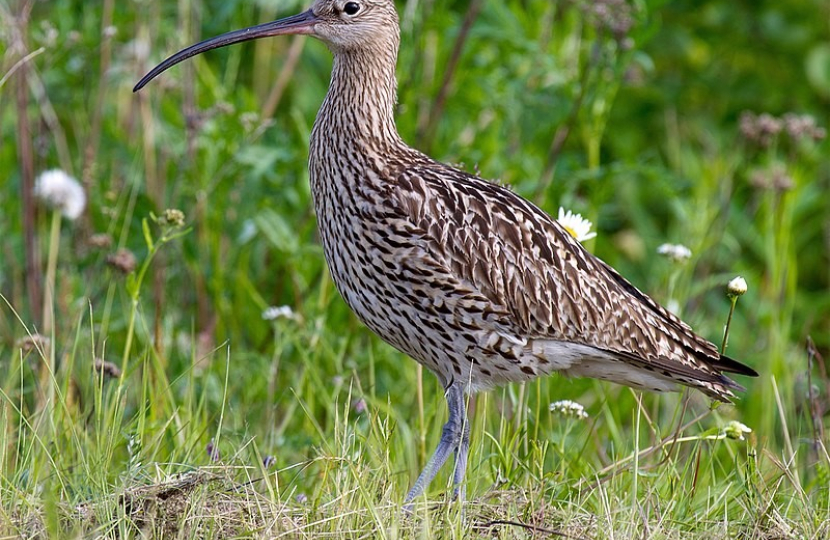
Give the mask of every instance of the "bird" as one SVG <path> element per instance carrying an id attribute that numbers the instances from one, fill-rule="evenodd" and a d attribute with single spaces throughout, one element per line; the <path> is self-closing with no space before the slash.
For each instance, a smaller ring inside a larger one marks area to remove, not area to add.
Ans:
<path id="1" fill-rule="evenodd" d="M 586 249 L 551 216 L 507 187 L 435 160 L 406 144 L 397 131 L 394 114 L 397 103 L 396 65 L 400 42 L 399 18 L 393 0 L 316 0 L 308 10 L 293 16 L 222 34 L 180 50 L 149 71 L 134 87 L 135 93 L 169 67 L 206 51 L 246 41 L 279 35 L 308 35 L 324 42 L 334 56 L 330 84 L 312 128 L 308 161 L 312 197 L 325 258 L 336 288 L 358 319 L 382 339 L 435 373 L 444 389 L 449 414 L 437 447 L 403 500 L 408 505 L 421 495 L 453 453 L 453 496 L 462 500 L 471 434 L 466 409 L 468 395 L 508 383 L 526 381 L 555 373 L 608 380 L 639 389 L 660 392 L 692 386 L 717 401 L 731 401 L 742 387 L 724 374 L 758 376 L 753 369 L 724 355 L 712 344 Z"/>

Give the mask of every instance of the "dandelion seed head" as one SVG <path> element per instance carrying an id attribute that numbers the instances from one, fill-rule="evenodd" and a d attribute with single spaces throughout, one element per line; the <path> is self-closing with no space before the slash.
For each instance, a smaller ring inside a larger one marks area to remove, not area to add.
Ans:
<path id="1" fill-rule="evenodd" d="M 582 217 L 581 214 L 575 214 L 569 210 L 567 211 L 561 207 L 559 209 L 557 221 L 573 238 L 580 242 L 586 241 L 596 237 L 596 232 L 591 232 L 592 222 Z"/>
<path id="2" fill-rule="evenodd" d="M 579 419 L 585 419 L 589 416 L 582 405 L 572 400 L 560 400 L 550 404 L 549 409 L 552 412 L 564 417 L 569 417 Z"/>
<path id="3" fill-rule="evenodd" d="M 76 179 L 59 169 L 54 169 L 41 173 L 36 180 L 34 190 L 35 196 L 49 206 L 61 212 L 64 217 L 71 220 L 77 219 L 82 213 L 86 204 L 86 195 L 81 185 Z"/>
<path id="4" fill-rule="evenodd" d="M 681 244 L 676 244 L 664 243 L 657 248 L 657 253 L 666 257 L 673 262 L 678 263 L 685 263 L 692 255 L 691 249 Z"/>
<path id="5" fill-rule="evenodd" d="M 732 279 L 726 286 L 726 295 L 730 298 L 736 298 L 743 295 L 746 291 L 747 288 L 746 281 L 741 275 L 737 277 Z"/>

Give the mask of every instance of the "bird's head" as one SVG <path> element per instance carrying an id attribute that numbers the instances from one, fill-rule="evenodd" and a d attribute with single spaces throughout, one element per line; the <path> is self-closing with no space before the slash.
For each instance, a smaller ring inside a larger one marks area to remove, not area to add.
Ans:
<path id="1" fill-rule="evenodd" d="M 397 41 L 398 27 L 398 17 L 392 0 L 317 0 L 312 6 L 310 10 L 318 20 L 314 27 L 313 35 L 324 41 L 333 51 L 367 48 L 371 49 L 384 46 L 392 40 Z"/>
<path id="2" fill-rule="evenodd" d="M 301 34 L 316 37 L 326 43 L 335 53 L 359 50 L 364 50 L 369 53 L 387 50 L 397 51 L 398 33 L 398 19 L 393 0 L 316 0 L 310 9 L 294 16 L 223 34 L 188 47 L 167 58 L 144 76 L 134 88 L 136 92 L 165 70 L 189 58 L 210 50 L 242 42 L 271 36 Z"/>

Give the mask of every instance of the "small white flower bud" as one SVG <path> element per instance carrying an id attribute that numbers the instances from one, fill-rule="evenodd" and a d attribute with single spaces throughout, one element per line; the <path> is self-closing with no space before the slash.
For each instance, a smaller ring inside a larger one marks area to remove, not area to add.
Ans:
<path id="1" fill-rule="evenodd" d="M 733 298 L 741 296 L 747 292 L 748 287 L 746 281 L 743 277 L 739 276 L 733 279 L 728 283 L 727 288 L 727 296 Z"/>
<path id="2" fill-rule="evenodd" d="M 184 226 L 185 219 L 185 215 L 181 210 L 175 209 L 166 209 L 163 214 L 162 219 L 166 224 L 175 227 L 180 227 Z"/>
<path id="3" fill-rule="evenodd" d="M 735 440 L 744 440 L 744 434 L 751 433 L 752 429 L 740 422 L 734 420 L 727 423 L 722 429 L 722 434 L 727 438 Z"/>

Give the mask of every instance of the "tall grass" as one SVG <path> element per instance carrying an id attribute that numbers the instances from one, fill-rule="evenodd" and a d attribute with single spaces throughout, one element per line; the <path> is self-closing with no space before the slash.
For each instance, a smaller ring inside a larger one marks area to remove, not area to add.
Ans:
<path id="1" fill-rule="evenodd" d="M 323 45 L 304 38 L 263 40 L 206 55 L 175 68 L 136 96 L 130 87 L 155 62 L 193 40 L 299 11 L 301 3 L 206 2 L 95 4 L 56 0 L 0 4 L 4 49 L 0 71 L 0 162 L 6 172 L 0 204 L 0 534 L 12 537 L 149 537 L 216 538 L 232 536 L 465 538 L 475 534 L 511 538 L 557 535 L 579 538 L 822 538 L 828 535 L 830 463 L 824 427 L 828 388 L 825 364 L 830 334 L 827 138 L 794 134 L 783 121 L 770 137 L 758 135 L 741 112 L 811 114 L 827 127 L 828 82 L 809 59 L 822 56 L 829 8 L 817 0 L 796 5 L 711 3 L 506 1 L 446 5 L 427 0 L 399 3 L 403 27 L 398 120 L 402 136 L 433 155 L 505 183 L 554 214 L 560 205 L 592 217 L 600 234 L 588 246 L 644 290 L 678 311 L 698 332 L 719 344 L 730 304 L 723 287 L 735 275 L 745 275 L 750 288 L 737 304 L 729 336 L 729 354 L 760 371 L 738 403 L 715 409 L 699 394 L 651 395 L 593 381 L 553 377 L 472 397 L 472 448 L 465 505 L 445 500 L 450 475 L 444 470 L 429 493 L 434 504 L 403 514 L 398 504 L 439 438 L 446 413 L 438 381 L 357 323 L 332 286 L 317 242 L 306 169 L 307 143 L 314 116 L 326 89 L 331 58 Z M 36 174 L 57 166 L 82 180 L 90 203 L 79 221 L 54 224 L 53 213 L 28 195 Z M 662 243 L 682 243 L 692 250 L 692 258 L 679 265 L 655 254 Z M 50 329 L 44 326 L 43 303 L 50 253 L 55 257 Z M 563 417 L 548 407 L 562 398 L 583 404 L 589 418 Z M 277 319 L 262 318 L 268 306 L 288 306 Z M 732 420 L 753 428 L 740 441 Z M 165 210 L 184 211 L 181 227 Z"/>

